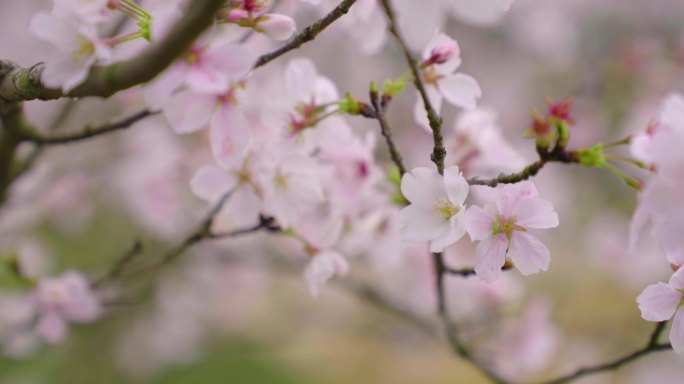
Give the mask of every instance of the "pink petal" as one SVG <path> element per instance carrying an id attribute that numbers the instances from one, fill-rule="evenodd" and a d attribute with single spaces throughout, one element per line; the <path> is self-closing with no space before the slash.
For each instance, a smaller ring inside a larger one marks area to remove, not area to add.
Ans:
<path id="1" fill-rule="evenodd" d="M 669 338 L 673 348 L 676 353 L 680 354 L 684 353 L 684 310 L 681 309 L 676 312 L 672 325 L 670 332 Z"/>
<path id="2" fill-rule="evenodd" d="M 477 100 L 483 95 L 480 87 L 476 80 L 470 76 L 458 73 L 458 74 L 449 75 L 439 80 L 438 85 L 439 89 L 446 100 L 451 104 L 469 110 L 475 109 L 477 105 Z"/>
<path id="3" fill-rule="evenodd" d="M 172 128 L 175 132 L 180 134 L 191 133 L 199 130 L 207 125 L 213 113 L 216 103 L 215 98 L 210 96 L 197 94 L 189 91 L 184 91 L 176 94 L 170 99 L 163 109 L 164 114 Z"/>
<path id="4" fill-rule="evenodd" d="M 538 196 L 538 191 L 532 182 L 528 181 L 524 181 L 519 183 L 506 185 L 501 189 L 496 205 L 500 213 L 506 217 L 510 217 L 512 214 L 519 201 L 524 199 Z"/>
<path id="5" fill-rule="evenodd" d="M 535 237 L 525 232 L 515 231 L 511 237 L 508 254 L 516 267 L 523 275 L 529 275 L 542 270 L 546 271 L 550 263 L 550 253 L 544 244 Z"/>
<path id="6" fill-rule="evenodd" d="M 401 229 L 402 237 L 405 241 L 416 242 L 428 241 L 434 239 L 444 233 L 445 227 L 449 227 L 449 223 L 445 221 L 444 217 L 435 210 L 426 209 L 416 205 L 412 205 L 403 208 L 399 215 L 399 221 Z"/>
<path id="7" fill-rule="evenodd" d="M 39 333 L 46 342 L 53 344 L 59 343 L 65 338 L 67 330 L 66 322 L 54 311 L 47 311 L 41 315 L 37 325 L 37 329 Z"/>
<path id="8" fill-rule="evenodd" d="M 664 321 L 670 319 L 675 313 L 678 304 L 682 298 L 682 294 L 678 292 L 673 288 L 665 283 L 660 282 L 649 286 L 636 298 L 643 319 L 650 321 Z"/>
<path id="9" fill-rule="evenodd" d="M 507 238 L 504 234 L 500 234 L 488 238 L 479 243 L 475 250 L 476 254 L 476 260 L 475 271 L 480 279 L 488 283 L 491 283 L 497 280 L 501 272 L 501 269 L 505 262 L 506 249 L 508 244 Z"/>
<path id="10" fill-rule="evenodd" d="M 680 267 L 671 277 L 668 283 L 671 287 L 677 290 L 684 290 L 684 268 Z M 682 295 L 684 299 L 684 292 Z"/>
<path id="11" fill-rule="evenodd" d="M 239 165 L 242 163 L 247 152 L 251 138 L 250 131 L 246 120 L 242 112 L 231 106 L 226 105 L 218 109 L 214 114 L 211 121 L 210 137 L 212 152 L 218 164 L 222 167 L 230 169 Z"/>
<path id="12" fill-rule="evenodd" d="M 471 206 L 467 211 L 465 218 L 466 228 L 469 235 L 472 241 L 484 240 L 492 235 L 492 224 L 495 218 L 495 215 L 484 210 L 478 206 Z"/>
<path id="13" fill-rule="evenodd" d="M 446 198 L 442 177 L 435 169 L 424 167 L 414 168 L 410 173 L 403 174 L 401 185 L 401 193 L 413 204 L 420 205 L 426 208 L 434 208 L 437 198 Z"/>
<path id="14" fill-rule="evenodd" d="M 450 222 L 450 226 L 446 227 L 443 233 L 438 237 L 430 241 L 430 252 L 441 252 L 448 246 L 453 244 L 459 240 L 466 232 L 464 217 L 465 213 L 462 209 L 458 214 L 451 218 Z"/>
<path id="15" fill-rule="evenodd" d="M 190 183 L 193 194 L 202 199 L 212 202 L 218 201 L 222 196 L 233 188 L 237 182 L 237 178 L 230 173 L 216 166 L 204 166 L 194 173 Z"/>
<path id="16" fill-rule="evenodd" d="M 512 216 L 516 218 L 516 224 L 520 225 L 526 228 L 536 228 L 538 229 L 553 228 L 558 226 L 559 222 L 557 213 L 553 209 L 553 205 L 549 202 L 540 198 L 535 197 L 533 198 L 523 199 L 516 205 L 512 212 Z"/>
<path id="17" fill-rule="evenodd" d="M 469 186 L 459 169 L 458 166 L 450 166 L 444 170 L 444 182 L 446 193 L 451 203 L 457 206 L 463 205 L 468 194 Z"/>

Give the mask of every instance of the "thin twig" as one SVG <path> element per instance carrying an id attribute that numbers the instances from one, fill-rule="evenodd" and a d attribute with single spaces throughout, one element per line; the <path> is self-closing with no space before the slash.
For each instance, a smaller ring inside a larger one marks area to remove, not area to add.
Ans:
<path id="1" fill-rule="evenodd" d="M 385 113 L 389 103 L 382 103 L 376 90 L 370 90 L 370 100 L 374 110 L 374 117 L 378 122 L 381 129 L 381 133 L 387 144 L 391 158 L 394 163 L 399 169 L 400 175 L 404 175 L 406 171 L 401 154 L 393 140 L 391 129 Z"/>
<path id="2" fill-rule="evenodd" d="M 317 35 L 338 19 L 347 13 L 351 7 L 358 0 L 344 0 L 330 12 L 322 18 L 305 28 L 297 34 L 287 43 L 281 47 L 273 51 L 259 57 L 253 68 L 256 69 L 285 54 L 300 47 L 302 45 L 315 39 Z"/>
<path id="3" fill-rule="evenodd" d="M 394 10 L 389 0 L 381 0 L 381 4 L 387 17 L 389 30 L 399 45 L 409 66 L 413 78 L 413 82 L 420 95 L 424 105 L 428 120 L 433 136 L 434 147 L 431 156 L 432 161 L 435 163 L 440 174 L 442 174 L 444 169 L 444 160 L 446 156 L 446 151 L 441 130 L 442 126 L 442 117 L 437 113 L 429 99 L 426 87 L 421 76 L 419 68 L 398 28 Z"/>
<path id="4" fill-rule="evenodd" d="M 114 122 L 108 123 L 98 126 L 89 125 L 80 131 L 71 133 L 57 134 L 51 136 L 43 134 L 34 130 L 25 129 L 18 132 L 19 136 L 25 141 L 29 141 L 39 145 L 67 144 L 84 140 L 117 131 L 129 128 L 137 122 L 147 117 L 155 115 L 159 113 L 158 111 L 142 110 L 132 115 Z"/>
<path id="5" fill-rule="evenodd" d="M 659 343 L 658 339 L 666 327 L 667 322 L 659 322 L 656 326 L 647 343 L 644 347 L 615 360 L 593 366 L 581 368 L 570 374 L 546 381 L 539 384 L 560 384 L 570 382 L 585 376 L 607 371 L 616 370 L 623 366 L 632 362 L 642 357 L 655 352 L 669 350 L 673 349 L 670 343 Z"/>
<path id="6" fill-rule="evenodd" d="M 126 266 L 130 264 L 136 256 L 140 254 L 142 250 L 142 243 L 139 241 L 135 241 L 132 247 L 127 252 L 123 254 L 110 270 L 104 275 L 100 278 L 92 282 L 91 285 L 94 289 L 109 281 L 115 280 L 119 278 L 124 271 Z"/>

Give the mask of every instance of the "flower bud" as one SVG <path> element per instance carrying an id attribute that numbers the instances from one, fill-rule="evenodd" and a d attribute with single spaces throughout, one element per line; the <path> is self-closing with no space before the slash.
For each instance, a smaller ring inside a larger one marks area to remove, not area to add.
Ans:
<path id="1" fill-rule="evenodd" d="M 291 37 L 295 30 L 296 25 L 293 19 L 287 16 L 279 14 L 267 14 L 259 17 L 258 28 L 269 37 L 275 40 L 280 41 L 286 40 Z"/>

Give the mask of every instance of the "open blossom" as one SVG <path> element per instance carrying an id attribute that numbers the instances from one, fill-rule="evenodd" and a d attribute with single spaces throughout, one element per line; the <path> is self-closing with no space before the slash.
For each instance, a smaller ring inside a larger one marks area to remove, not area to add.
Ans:
<path id="1" fill-rule="evenodd" d="M 436 111 L 440 111 L 443 98 L 451 104 L 469 110 L 476 108 L 476 101 L 482 94 L 481 88 L 475 79 L 468 75 L 455 72 L 461 64 L 460 49 L 456 41 L 443 33 L 436 33 L 430 41 L 423 52 L 423 60 L 421 64 L 421 75 L 426 85 L 426 89 L 429 99 Z M 427 130 L 429 127 L 422 99 L 418 97 L 414 109 L 414 119 Z"/>
<path id="2" fill-rule="evenodd" d="M 108 5 L 113 0 L 53 0 L 54 2 L 53 13 L 58 16 L 63 16 L 72 15 L 77 17 L 86 23 L 95 24 L 101 22 L 106 21 L 107 17 Z"/>
<path id="3" fill-rule="evenodd" d="M 315 254 L 306 268 L 304 272 L 304 278 L 308 285 L 309 291 L 312 297 L 317 298 L 320 293 L 320 287 L 333 277 L 337 275 L 343 277 L 349 272 L 349 266 L 343 255 L 336 251 L 332 250 L 326 250 Z"/>
<path id="4" fill-rule="evenodd" d="M 92 65 L 99 63 L 107 63 L 111 58 L 111 49 L 98 36 L 94 25 L 86 24 L 72 16 L 61 16 L 40 12 L 31 21 L 31 31 L 41 39 L 53 44 L 59 51 L 55 56 L 47 61 L 41 79 L 47 86 L 54 88 L 61 88 L 67 93 L 82 83 L 86 78 Z"/>
<path id="5" fill-rule="evenodd" d="M 429 168 L 417 168 L 403 176 L 401 183 L 401 192 L 411 204 L 401 211 L 399 220 L 403 239 L 412 242 L 430 241 L 430 252 L 442 252 L 444 248 L 460 239 L 465 233 L 464 215 L 465 215 L 464 203 L 469 191 L 468 183 L 463 177 L 456 165 L 445 169 L 443 177 L 436 170 Z"/>
<path id="6" fill-rule="evenodd" d="M 57 343 L 65 338 L 68 327 L 67 322 L 85 323 L 94 321 L 101 315 L 102 309 L 100 302 L 92 291 L 86 278 L 80 273 L 73 271 L 68 271 L 58 277 L 45 278 L 40 280 L 32 295 L 32 299 L 36 307 L 37 315 L 37 330 L 41 337 L 50 343 Z"/>
<path id="7" fill-rule="evenodd" d="M 550 252 L 541 241 L 526 231 L 530 228 L 542 229 L 558 227 L 558 217 L 551 203 L 540 198 L 534 184 L 528 181 L 524 181 L 513 185 L 507 185 L 501 189 L 496 206 L 488 205 L 483 209 L 476 206 L 469 208 L 465 219 L 468 233 L 472 241 L 480 241 L 476 248 L 476 261 L 475 270 L 479 278 L 487 282 L 493 282 L 498 279 L 501 268 L 505 265 L 506 255 L 511 259 L 518 270 L 525 276 L 543 270 L 547 270 L 550 262 Z"/>
<path id="8" fill-rule="evenodd" d="M 672 276 L 667 284 L 661 282 L 648 286 L 637 298 L 637 302 L 642 316 L 645 320 L 657 322 L 666 321 L 670 319 L 674 316 L 670 333 L 669 338 L 673 348 L 677 353 L 684 353 L 684 311 L 682 308 L 684 305 L 684 268 L 679 268 Z"/>

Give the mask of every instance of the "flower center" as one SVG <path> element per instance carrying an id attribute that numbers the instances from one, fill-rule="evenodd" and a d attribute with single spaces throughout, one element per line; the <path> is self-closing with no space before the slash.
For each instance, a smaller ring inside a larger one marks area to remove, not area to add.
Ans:
<path id="1" fill-rule="evenodd" d="M 455 206 L 451 202 L 447 200 L 442 198 L 437 198 L 437 210 L 444 218 L 448 220 L 459 212 L 460 208 Z"/>
<path id="2" fill-rule="evenodd" d="M 502 233 L 506 235 L 509 240 L 514 230 L 525 231 L 525 228 L 520 226 L 515 223 L 515 217 L 506 218 L 501 215 L 497 215 L 495 220 L 492 223 L 492 234 L 497 235 Z"/>

